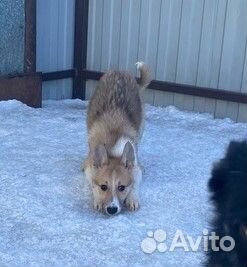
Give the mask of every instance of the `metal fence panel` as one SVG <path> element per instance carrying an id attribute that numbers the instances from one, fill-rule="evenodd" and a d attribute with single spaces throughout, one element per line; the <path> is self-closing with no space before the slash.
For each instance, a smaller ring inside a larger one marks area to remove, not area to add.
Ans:
<path id="1" fill-rule="evenodd" d="M 48 72 L 69 69 L 73 68 L 73 58 L 74 36 L 74 10 L 75 0 L 37 0 L 37 71 Z M 72 79 L 64 79 L 66 80 L 51 81 L 43 83 L 43 99 L 55 99 L 72 98 Z"/>
<path id="2" fill-rule="evenodd" d="M 136 74 L 134 63 L 139 60 L 143 60 L 147 62 L 152 70 L 154 79 L 240 92 L 247 92 L 246 77 L 247 9 L 247 1 L 243 0 L 159 0 L 155 1 L 143 0 L 90 0 L 89 16 L 90 20 L 89 29 L 87 69 L 105 71 L 112 68 L 121 69 L 127 69 Z M 146 99 L 153 104 L 160 104 L 163 98 L 165 105 L 173 104 L 183 109 L 214 113 L 218 117 L 227 116 L 237 121 L 240 111 L 240 105 L 229 102 L 162 92 L 152 91 L 147 92 Z"/>

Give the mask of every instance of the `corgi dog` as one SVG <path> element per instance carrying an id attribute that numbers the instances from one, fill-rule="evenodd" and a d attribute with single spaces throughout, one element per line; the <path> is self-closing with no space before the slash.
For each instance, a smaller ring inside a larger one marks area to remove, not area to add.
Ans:
<path id="1" fill-rule="evenodd" d="M 141 98 L 141 91 L 150 84 L 150 73 L 146 64 L 142 62 L 135 63 L 141 75 L 138 81 L 129 73 L 124 71 L 110 71 L 102 76 L 89 104 L 87 116 L 88 141 L 89 145 L 89 152 L 83 167 L 87 179 L 92 190 L 94 201 L 94 208 L 109 215 L 118 214 L 125 205 L 130 211 L 135 211 L 140 207 L 139 198 L 139 186 L 142 179 L 142 171 L 137 158 L 137 145 L 142 135 L 144 120 L 143 104 Z"/>

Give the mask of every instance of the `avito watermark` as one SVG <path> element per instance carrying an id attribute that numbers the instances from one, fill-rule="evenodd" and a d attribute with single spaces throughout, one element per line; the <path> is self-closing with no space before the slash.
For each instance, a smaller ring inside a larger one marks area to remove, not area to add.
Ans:
<path id="1" fill-rule="evenodd" d="M 221 238 L 217 236 L 215 232 L 210 232 L 206 229 L 203 230 L 203 234 L 195 238 L 191 236 L 186 234 L 181 230 L 177 230 L 170 244 L 168 246 L 167 237 L 167 232 L 161 229 L 154 231 L 150 231 L 147 233 L 148 237 L 144 239 L 141 243 L 141 247 L 144 252 L 150 254 L 156 251 L 163 252 L 167 252 L 167 251 L 171 252 L 177 249 L 182 249 L 187 252 L 195 252 L 202 249 L 205 251 L 209 251 L 209 243 L 212 251 L 217 251 L 221 250 L 227 252 L 229 252 L 233 250 L 235 246 L 235 240 L 229 236 L 225 236 Z"/>

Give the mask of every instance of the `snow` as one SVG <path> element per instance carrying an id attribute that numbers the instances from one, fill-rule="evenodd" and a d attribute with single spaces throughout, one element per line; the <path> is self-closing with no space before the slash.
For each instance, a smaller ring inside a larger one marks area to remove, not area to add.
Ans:
<path id="1" fill-rule="evenodd" d="M 33 109 L 17 101 L 0 101 L 0 266 L 149 266 L 177 267 L 182 263 L 184 267 L 200 266 L 205 257 L 201 249 L 197 252 L 184 252 L 181 248 L 169 253 L 156 251 L 151 254 L 145 254 L 141 248 L 141 242 L 159 228 L 167 232 L 166 245 L 170 243 L 178 228 L 194 238 L 203 233 L 211 217 L 211 208 L 208 200 L 207 183 L 213 163 L 223 155 L 229 140 L 246 138 L 247 124 L 233 123 L 230 119 L 215 120 L 208 114 L 198 114 L 180 111 L 173 107 L 161 108 L 147 105 L 145 130 L 139 149 L 140 162 L 146 167 L 141 192 L 141 209 L 135 213 L 125 211 L 118 216 L 108 217 L 93 210 L 90 191 L 80 168 L 81 163 L 87 152 L 86 117 L 87 102 L 78 100 L 46 101 L 42 109 Z M 160 251 L 165 247 L 161 244 Z"/>

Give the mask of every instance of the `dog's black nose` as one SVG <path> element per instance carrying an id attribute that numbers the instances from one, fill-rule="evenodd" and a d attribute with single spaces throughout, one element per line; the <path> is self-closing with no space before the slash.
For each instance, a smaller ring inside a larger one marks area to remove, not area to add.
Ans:
<path id="1" fill-rule="evenodd" d="M 118 208 L 116 207 L 107 207 L 107 213 L 112 215 L 116 213 L 118 210 Z"/>

